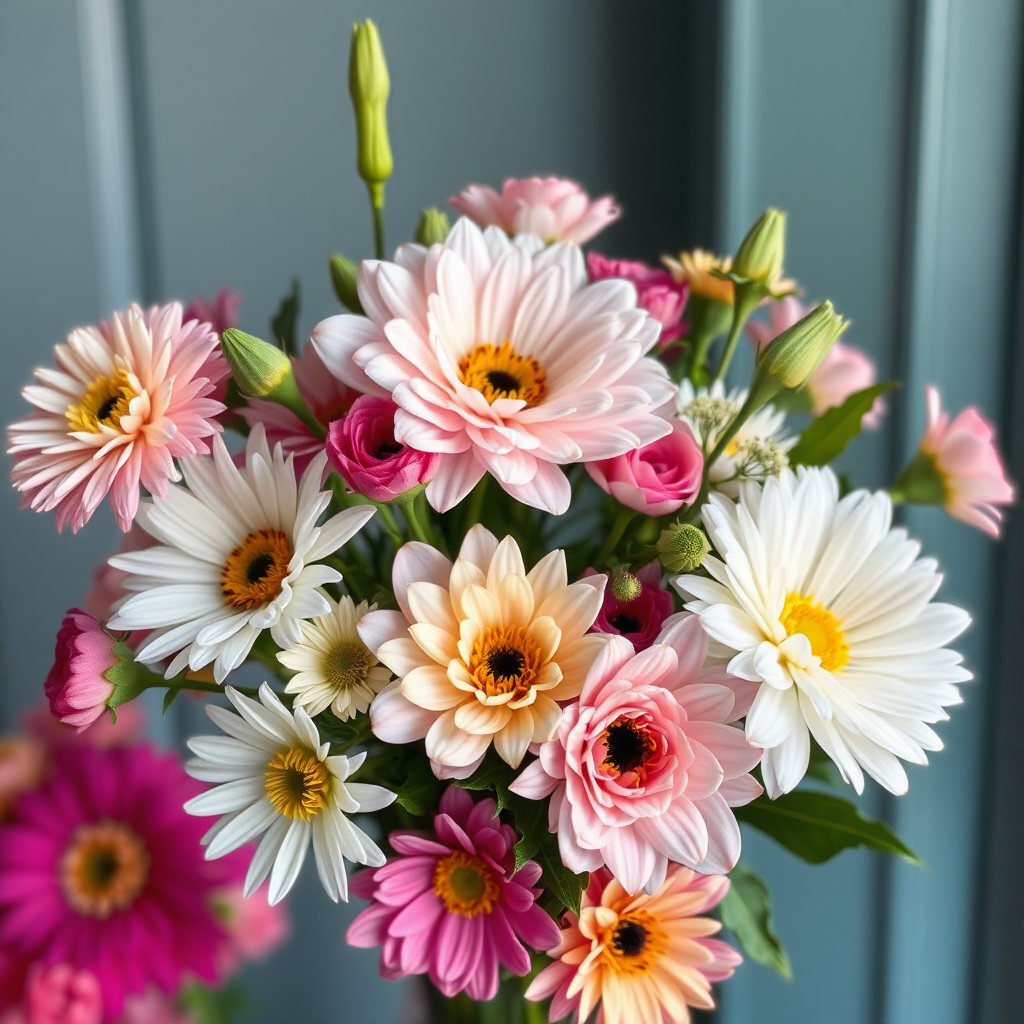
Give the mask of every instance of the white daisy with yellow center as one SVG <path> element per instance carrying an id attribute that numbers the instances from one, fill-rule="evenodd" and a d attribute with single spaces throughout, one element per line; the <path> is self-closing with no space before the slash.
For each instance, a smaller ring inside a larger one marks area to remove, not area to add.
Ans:
<path id="1" fill-rule="evenodd" d="M 279 443 L 271 454 L 262 424 L 256 425 L 248 437 L 244 468 L 237 467 L 219 436 L 213 441 L 213 456 L 192 458 L 181 465 L 187 487 L 170 487 L 165 497 L 156 497 L 141 507 L 138 522 L 161 545 L 113 556 L 109 564 L 132 575 L 122 585 L 133 594 L 122 601 L 108 625 L 115 630 L 152 630 L 136 657 L 145 664 L 171 659 L 164 673 L 168 679 L 187 668 L 197 671 L 212 662 L 217 683 L 244 662 L 261 630 L 268 628 L 279 647 L 292 647 L 301 640 L 300 621 L 332 612 L 323 585 L 341 581 L 341 572 L 319 562 L 349 540 L 374 513 L 373 507 L 359 506 L 345 510 L 317 525 L 332 496 L 320 489 L 326 454 L 315 457 L 297 482 L 292 454 L 286 458 Z"/>
<path id="2" fill-rule="evenodd" d="M 396 795 L 382 787 L 348 781 L 364 762 L 366 754 L 329 756 L 329 743 L 321 743 L 316 725 L 301 707 L 290 713 L 266 682 L 259 690 L 260 702 L 247 698 L 228 685 L 224 692 L 239 714 L 208 704 L 206 713 L 226 735 L 191 738 L 188 746 L 197 756 L 185 765 L 192 778 L 219 784 L 184 805 L 192 815 L 224 815 L 203 838 L 207 860 L 219 858 L 262 835 L 245 880 L 245 896 L 250 896 L 270 874 L 268 898 L 272 905 L 280 901 L 295 883 L 312 839 L 319 876 L 327 895 L 334 901 L 349 899 L 344 859 L 377 868 L 386 862 L 378 846 L 346 816 L 390 806 Z"/>
<path id="3" fill-rule="evenodd" d="M 376 610 L 376 606 L 363 601 L 357 606 L 349 596 L 342 596 L 338 603 L 329 598 L 330 613 L 303 622 L 301 626 L 302 639 L 292 648 L 278 653 L 277 658 L 282 664 L 296 673 L 288 682 L 285 692 L 294 695 L 296 706 L 304 707 L 312 717 L 329 707 L 339 719 L 346 720 L 367 711 L 375 696 L 391 680 L 391 673 L 368 649 L 358 635 L 356 624 L 368 612 Z"/>
<path id="4" fill-rule="evenodd" d="M 957 652 L 944 648 L 970 624 L 966 611 L 931 600 L 942 581 L 933 559 L 918 557 L 921 547 L 900 528 L 891 529 L 892 507 L 888 493 L 858 490 L 840 500 L 837 480 L 831 469 L 802 469 L 786 470 L 763 485 L 744 484 L 737 504 L 714 494 L 703 510 L 704 524 L 720 558 L 707 555 L 701 565 L 711 576 L 685 575 L 672 580 L 690 610 L 699 613 L 707 634 L 735 653 L 727 670 L 739 678 L 762 683 L 746 718 L 746 738 L 765 750 L 762 766 L 765 787 L 773 798 L 796 787 L 807 770 L 811 735 L 836 763 L 846 780 L 862 791 L 864 770 L 892 793 L 903 794 L 909 785 L 901 759 L 925 765 L 926 752 L 943 746 L 930 724 L 949 718 L 943 707 L 962 701 L 956 684 L 971 678 Z"/>

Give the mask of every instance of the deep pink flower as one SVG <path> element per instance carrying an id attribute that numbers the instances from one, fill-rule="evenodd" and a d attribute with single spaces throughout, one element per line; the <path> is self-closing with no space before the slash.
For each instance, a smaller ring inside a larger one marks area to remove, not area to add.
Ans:
<path id="1" fill-rule="evenodd" d="M 176 992 L 186 975 L 214 982 L 217 950 L 226 937 L 210 908 L 210 893 L 226 882 L 221 865 L 204 861 L 200 842 L 206 826 L 186 813 L 181 805 L 203 788 L 188 778 L 176 758 L 157 754 L 147 746 L 101 751 L 83 744 L 54 751 L 53 773 L 40 789 L 20 797 L 11 820 L 0 826 L 0 945 L 22 959 L 49 967 L 64 963 L 96 975 L 103 997 L 105 1017 L 117 1017 L 128 994 L 142 994 L 152 985 L 168 993 Z"/>
<path id="2" fill-rule="evenodd" d="M 745 804 L 761 793 L 761 787 L 748 773 L 758 762 L 762 751 L 747 742 L 741 730 L 725 724 L 743 716 L 757 688 L 728 677 L 722 667 L 703 669 L 708 641 L 698 617 L 686 614 L 671 617 L 657 645 L 637 654 L 625 638 L 612 636 L 593 664 L 578 703 L 565 709 L 556 738 L 540 746 L 540 755 L 509 788 L 529 800 L 549 797 L 549 828 L 558 834 L 562 862 L 574 872 L 594 871 L 605 863 L 629 893 L 661 885 L 670 860 L 709 873 L 725 873 L 735 865 L 740 853 L 740 831 L 730 807 Z"/>
<path id="3" fill-rule="evenodd" d="M 395 417 L 398 407 L 390 398 L 365 395 L 356 399 L 348 413 L 330 425 L 327 447 L 330 462 L 351 489 L 376 501 L 385 502 L 393 500 L 418 485 L 428 483 L 438 471 L 440 454 L 416 451 L 395 440 Z"/>
<path id="4" fill-rule="evenodd" d="M 872 360 L 859 348 L 836 341 L 822 362 L 806 384 L 805 389 L 811 400 L 810 412 L 815 416 L 819 416 L 828 409 L 842 404 L 850 395 L 873 385 L 876 381 L 876 369 Z M 771 302 L 769 309 L 770 325 L 754 320 L 748 321 L 746 328 L 749 337 L 759 350 L 810 312 L 812 307 L 806 306 L 793 296 L 788 296 L 783 299 Z M 865 429 L 877 429 L 885 412 L 885 402 L 879 397 L 861 422 Z"/>
<path id="5" fill-rule="evenodd" d="M 920 447 L 921 452 L 933 458 L 935 468 L 945 485 L 946 497 L 944 507 L 951 516 L 980 529 L 995 538 L 999 537 L 1002 514 L 997 506 L 1012 504 L 1015 498 L 1014 487 L 1007 477 L 995 440 L 993 428 L 974 407 L 965 408 L 951 423 L 947 413 L 942 412 L 939 391 L 932 386 L 926 386 L 926 394 L 928 422 Z"/>
<path id="6" fill-rule="evenodd" d="M 689 292 L 689 283 L 685 280 L 678 281 L 666 270 L 649 266 L 639 261 L 615 260 L 598 253 L 592 252 L 587 254 L 587 267 L 592 282 L 608 278 L 621 278 L 632 282 L 636 286 L 638 305 L 645 310 L 662 325 L 660 344 L 665 345 L 681 337 L 688 328 L 682 319 Z"/>
<path id="7" fill-rule="evenodd" d="M 215 419 L 225 408 L 213 395 L 218 382 L 230 373 L 209 323 L 183 322 L 180 303 L 143 311 L 136 304 L 96 327 L 75 329 L 56 350 L 58 368 L 36 370 L 37 384 L 24 388 L 23 395 L 39 412 L 7 429 L 15 464 L 10 474 L 26 505 L 40 512 L 55 509 L 58 530 L 69 524 L 75 532 L 83 526 L 109 492 L 117 524 L 127 533 L 137 513 L 141 485 L 153 494 L 166 495 L 168 481 L 180 479 L 173 459 L 209 453 L 208 439 L 223 428 Z"/>
<path id="8" fill-rule="evenodd" d="M 390 845 L 399 855 L 380 868 L 364 871 L 352 878 L 350 891 L 373 902 L 354 919 L 346 935 L 348 943 L 361 948 L 381 947 L 380 974 L 389 979 L 427 972 L 433 984 L 449 997 L 464 990 L 473 1001 L 490 1001 L 497 992 L 499 964 L 520 977 L 530 971 L 530 957 L 523 943 L 544 950 L 558 942 L 558 925 L 534 902 L 542 890 L 534 887 L 541 874 L 541 866 L 530 860 L 516 873 L 513 847 L 518 838 L 512 827 L 499 823 L 493 798 L 474 802 L 466 791 L 451 786 L 443 795 L 432 835 L 410 832 L 391 832 Z"/>
<path id="9" fill-rule="evenodd" d="M 620 211 L 611 195 L 593 201 L 577 183 L 566 179 L 533 177 L 526 179 L 506 179 L 500 195 L 489 187 L 474 184 L 449 199 L 451 207 L 483 227 L 496 225 L 511 235 L 533 234 L 548 242 L 569 241 L 582 245 L 620 217 Z"/>
<path id="10" fill-rule="evenodd" d="M 150 988 L 142 996 L 131 996 L 126 999 L 124 1011 L 116 1024 L 198 1024 L 196 1017 L 187 1011 L 179 1010 L 174 999 L 170 998 L 154 988 Z"/>
<path id="11" fill-rule="evenodd" d="M 115 641 L 103 628 L 97 618 L 75 607 L 67 613 L 57 636 L 54 664 L 45 680 L 44 689 L 53 716 L 81 732 L 103 715 L 115 686 L 104 674 L 119 661 L 113 651 Z"/>
<path id="12" fill-rule="evenodd" d="M 209 323 L 214 332 L 219 335 L 229 328 L 239 326 L 238 311 L 242 297 L 241 293 L 232 291 L 226 287 L 222 287 L 216 294 L 212 302 L 200 295 L 193 298 L 183 313 L 183 322 L 194 320 Z"/>
<path id="13" fill-rule="evenodd" d="M 597 618 L 591 628 L 591 632 L 624 636 L 637 651 L 645 650 L 657 640 L 666 619 L 673 613 L 673 603 L 671 595 L 662 585 L 661 565 L 653 561 L 634 574 L 641 584 L 642 590 L 640 596 L 629 602 L 619 601 L 608 586 L 604 592 L 604 600 Z M 592 575 L 594 570 L 589 570 L 585 575 Z"/>
<path id="14" fill-rule="evenodd" d="M 97 978 L 89 970 L 78 970 L 65 962 L 45 969 L 40 963 L 34 963 L 29 969 L 26 981 L 24 1002 L 25 1008 L 26 1024 L 101 1024 L 103 1016 L 102 996 Z"/>
<path id="15" fill-rule="evenodd" d="M 659 516 L 674 512 L 694 500 L 700 489 L 703 466 L 703 455 L 687 424 L 677 419 L 672 421 L 672 433 L 643 447 L 609 459 L 586 463 L 587 472 L 598 485 L 622 504 L 649 516 Z"/>
<path id="16" fill-rule="evenodd" d="M 303 473 L 312 459 L 324 450 L 325 440 L 290 410 L 276 402 L 250 398 L 247 406 L 239 409 L 239 413 L 251 427 L 263 422 L 270 449 L 280 442 L 286 456 L 294 453 L 297 475 Z M 327 370 L 313 345 L 304 346 L 301 356 L 291 358 L 297 386 L 311 413 L 326 428 L 345 415 L 359 396 L 360 392 L 342 383 Z"/>

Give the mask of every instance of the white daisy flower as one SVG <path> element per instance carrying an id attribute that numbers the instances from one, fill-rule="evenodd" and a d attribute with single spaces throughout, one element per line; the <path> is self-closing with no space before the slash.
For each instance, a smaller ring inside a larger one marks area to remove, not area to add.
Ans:
<path id="1" fill-rule="evenodd" d="M 213 439 L 213 456 L 192 458 L 181 465 L 187 487 L 169 487 L 166 497 L 155 497 L 141 508 L 138 521 L 161 545 L 113 556 L 108 564 L 131 574 L 123 586 L 134 594 L 122 600 L 109 624 L 112 629 L 152 631 L 136 657 L 147 664 L 173 656 L 164 674 L 169 679 L 187 667 L 194 671 L 214 662 L 214 678 L 219 683 L 245 660 L 261 630 L 269 628 L 274 641 L 281 647 L 295 646 L 301 638 L 300 621 L 332 611 L 322 586 L 342 580 L 337 569 L 316 563 L 345 544 L 375 512 L 369 505 L 344 510 L 318 527 L 317 522 L 330 503 L 330 493 L 320 489 L 326 454 L 314 458 L 297 484 L 292 454 L 285 458 L 279 443 L 271 456 L 261 423 L 248 436 L 244 468 L 237 468 L 220 437 Z"/>
<path id="2" fill-rule="evenodd" d="M 357 607 L 349 596 L 344 596 L 336 603 L 328 597 L 329 613 L 304 622 L 301 627 L 302 638 L 294 648 L 277 653 L 279 662 L 298 673 L 286 684 L 285 692 L 295 696 L 295 705 L 304 707 L 310 716 L 315 716 L 329 706 L 339 719 L 346 720 L 367 711 L 375 696 L 391 679 L 391 671 L 380 664 L 359 637 L 355 625 L 366 614 L 377 609 L 363 600 Z"/>
<path id="3" fill-rule="evenodd" d="M 798 438 L 784 433 L 785 414 L 769 404 L 762 407 L 743 423 L 709 473 L 709 481 L 715 489 L 734 498 L 738 495 L 740 482 L 745 479 L 763 480 L 770 476 L 776 476 L 787 463 L 786 453 L 796 444 Z M 712 452 L 722 434 L 739 411 L 747 397 L 747 390 L 733 390 L 727 393 L 722 382 L 716 381 L 709 387 L 695 388 L 690 380 L 683 379 L 677 398 L 677 416 L 688 424 L 706 456 Z"/>
<path id="4" fill-rule="evenodd" d="M 344 859 L 373 867 L 383 866 L 386 858 L 374 842 L 345 815 L 378 810 L 392 804 L 396 794 L 378 786 L 346 781 L 363 764 L 366 754 L 328 756 L 330 743 L 321 743 L 316 726 L 302 707 L 289 712 L 266 682 L 259 690 L 260 702 L 249 699 L 228 685 L 224 692 L 239 713 L 209 704 L 206 712 L 227 736 L 203 736 L 190 739 L 188 745 L 197 756 L 185 765 L 192 778 L 220 784 L 184 804 L 187 812 L 196 816 L 223 815 L 203 839 L 208 860 L 219 858 L 262 835 L 245 880 L 244 896 L 249 897 L 270 873 L 269 902 L 276 905 L 289 891 L 298 877 L 311 837 L 319 876 L 327 895 L 334 901 L 349 899 Z"/>
<path id="5" fill-rule="evenodd" d="M 741 678 L 762 683 L 746 719 L 746 738 L 765 749 L 762 767 L 765 785 L 772 798 L 793 789 L 806 774 L 811 734 L 860 793 L 865 770 L 890 792 L 903 794 L 909 784 L 900 759 L 927 764 L 926 750 L 940 750 L 943 744 L 929 724 L 949 718 L 943 708 L 962 701 L 956 684 L 970 678 L 958 653 L 943 647 L 968 627 L 970 616 L 958 607 L 930 601 L 941 583 L 935 559 L 919 558 L 920 545 L 899 528 L 891 529 L 892 506 L 888 493 L 859 490 L 839 500 L 837 479 L 831 469 L 799 469 L 796 474 L 787 469 L 763 485 L 743 484 L 738 504 L 714 494 L 703 510 L 704 524 L 721 558 L 707 556 L 702 564 L 712 578 L 686 574 L 672 581 L 691 611 L 699 613 L 707 634 L 734 652 L 727 671 Z"/>

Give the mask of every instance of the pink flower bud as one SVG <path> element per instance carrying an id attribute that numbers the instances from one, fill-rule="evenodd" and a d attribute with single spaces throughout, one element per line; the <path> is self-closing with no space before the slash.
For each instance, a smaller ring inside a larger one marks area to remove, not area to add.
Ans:
<path id="1" fill-rule="evenodd" d="M 376 501 L 387 502 L 432 479 L 437 471 L 440 460 L 439 454 L 417 451 L 395 440 L 395 421 L 398 406 L 388 398 L 365 395 L 357 399 L 345 417 L 330 424 L 326 449 L 331 463 L 351 489 Z"/>
<path id="2" fill-rule="evenodd" d="M 100 987 L 97 978 L 88 970 L 77 970 L 66 963 L 47 968 L 37 963 L 29 968 L 26 984 L 25 999 L 27 1024 L 102 1024 L 102 1000 Z"/>
<path id="3" fill-rule="evenodd" d="M 82 732 L 102 715 L 114 691 L 114 685 L 104 674 L 118 662 L 113 650 L 115 641 L 102 629 L 99 620 L 78 608 L 68 611 L 57 637 L 54 664 L 43 686 L 53 716 Z"/>
<path id="4" fill-rule="evenodd" d="M 703 467 L 702 453 L 687 425 L 677 419 L 670 434 L 644 447 L 614 458 L 585 464 L 587 471 L 598 485 L 623 505 L 650 516 L 659 516 L 677 511 L 682 505 L 692 502 L 699 492 Z"/>
<path id="5" fill-rule="evenodd" d="M 632 282 L 636 287 L 638 305 L 647 311 L 651 317 L 662 325 L 660 343 L 664 345 L 681 337 L 689 326 L 681 321 L 689 292 L 689 283 L 685 280 L 677 281 L 669 271 L 652 267 L 638 261 L 615 260 L 598 253 L 592 252 L 587 254 L 587 265 L 591 282 L 611 278 L 620 278 Z"/>

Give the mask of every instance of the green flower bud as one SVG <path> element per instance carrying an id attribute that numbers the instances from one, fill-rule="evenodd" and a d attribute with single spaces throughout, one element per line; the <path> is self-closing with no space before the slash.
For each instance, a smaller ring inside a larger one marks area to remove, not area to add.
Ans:
<path id="1" fill-rule="evenodd" d="M 662 565 L 671 572 L 684 573 L 693 571 L 701 564 L 709 549 L 707 539 L 703 531 L 695 525 L 674 523 L 662 532 L 656 545 Z"/>
<path id="2" fill-rule="evenodd" d="M 357 283 L 358 270 L 355 264 L 340 254 L 334 254 L 330 260 L 330 272 L 335 292 L 340 302 L 353 313 L 363 314 L 363 310 L 358 296 Z"/>
<path id="3" fill-rule="evenodd" d="M 378 30 L 372 21 L 368 20 L 360 24 L 353 25 L 349 70 L 349 88 L 355 112 L 357 132 L 357 162 L 359 174 L 369 186 L 372 204 L 376 210 L 383 206 L 384 184 L 393 172 L 393 160 L 387 131 L 386 106 L 390 89 L 390 81 Z"/>
<path id="4" fill-rule="evenodd" d="M 781 276 L 784 256 L 786 214 L 770 207 L 749 231 L 739 247 L 731 269 L 733 274 L 740 278 L 761 283 L 769 287 Z"/>
<path id="5" fill-rule="evenodd" d="M 825 302 L 771 341 L 762 352 L 751 389 L 751 396 L 766 394 L 765 401 L 783 388 L 794 390 L 803 386 L 819 366 L 834 343 L 848 327 L 848 322 L 835 312 L 830 302 Z"/>
<path id="6" fill-rule="evenodd" d="M 450 223 L 446 213 L 434 207 L 428 207 L 423 210 L 415 236 L 415 240 L 422 245 L 429 246 L 436 243 L 444 243 L 450 229 Z"/>
<path id="7" fill-rule="evenodd" d="M 623 603 L 629 603 L 637 599 L 642 595 L 643 589 L 641 582 L 636 576 L 627 571 L 618 571 L 612 577 L 610 583 L 610 590 L 616 600 Z"/>

